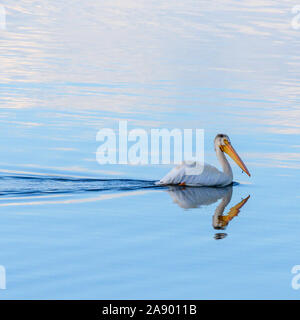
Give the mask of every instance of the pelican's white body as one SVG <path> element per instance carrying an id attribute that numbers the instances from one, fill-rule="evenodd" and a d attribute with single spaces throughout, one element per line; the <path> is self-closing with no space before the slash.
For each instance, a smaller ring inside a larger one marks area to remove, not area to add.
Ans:
<path id="1" fill-rule="evenodd" d="M 231 184 L 233 180 L 233 175 L 231 167 L 223 152 L 215 144 L 216 154 L 218 159 L 222 166 L 223 171 L 218 170 L 217 168 L 213 166 L 205 163 L 203 168 L 196 162 L 184 162 L 173 169 L 164 177 L 157 183 L 160 185 L 176 185 L 183 184 L 187 186 L 199 186 L 220 187 L 226 186 Z"/>

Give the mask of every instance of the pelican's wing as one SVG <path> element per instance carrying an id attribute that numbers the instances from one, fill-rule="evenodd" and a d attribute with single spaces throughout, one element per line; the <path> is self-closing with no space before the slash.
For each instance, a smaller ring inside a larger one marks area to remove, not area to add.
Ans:
<path id="1" fill-rule="evenodd" d="M 185 162 L 171 170 L 167 175 L 160 180 L 158 184 L 163 185 L 174 185 L 183 184 L 189 186 L 223 186 L 228 184 L 232 181 L 228 181 L 228 177 L 222 172 L 213 166 L 206 164 L 202 167 L 196 162 Z"/>

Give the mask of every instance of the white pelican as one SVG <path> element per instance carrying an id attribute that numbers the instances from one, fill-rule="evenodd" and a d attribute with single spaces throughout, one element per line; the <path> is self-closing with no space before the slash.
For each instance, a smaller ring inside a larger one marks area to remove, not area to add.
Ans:
<path id="1" fill-rule="evenodd" d="M 157 183 L 159 185 L 171 185 L 194 186 L 201 186 L 218 187 L 230 185 L 233 180 L 233 173 L 230 165 L 224 154 L 224 152 L 228 154 L 245 173 L 250 177 L 250 173 L 241 159 L 232 146 L 229 137 L 225 134 L 218 134 L 215 138 L 214 143 L 216 154 L 218 159 L 221 164 L 223 171 L 219 170 L 213 166 L 205 163 L 202 167 L 196 162 L 184 162 L 170 171 L 170 172 Z"/>

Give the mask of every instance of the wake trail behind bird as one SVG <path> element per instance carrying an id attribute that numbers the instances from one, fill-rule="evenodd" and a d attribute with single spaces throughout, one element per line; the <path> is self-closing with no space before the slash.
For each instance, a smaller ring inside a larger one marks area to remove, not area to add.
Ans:
<path id="1" fill-rule="evenodd" d="M 7 175 L 5 176 L 0 176 L 0 199 L 5 196 L 6 197 L 35 196 L 46 195 L 72 194 L 90 192 L 121 191 L 129 191 L 153 188 L 161 188 L 155 185 L 155 181 L 130 179 L 109 179 L 79 178 L 52 176 L 35 176 Z"/>

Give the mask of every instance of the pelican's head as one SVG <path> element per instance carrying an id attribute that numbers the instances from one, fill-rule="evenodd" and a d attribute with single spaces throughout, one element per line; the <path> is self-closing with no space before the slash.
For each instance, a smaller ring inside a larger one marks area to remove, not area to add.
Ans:
<path id="1" fill-rule="evenodd" d="M 215 138 L 214 142 L 215 146 L 215 149 L 219 148 L 221 151 L 227 153 L 236 163 L 250 178 L 250 174 L 247 168 L 237 153 L 232 146 L 229 138 L 228 135 L 224 134 L 218 134 Z"/>

